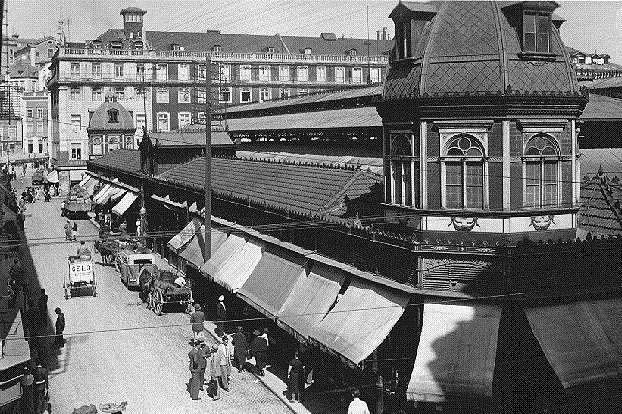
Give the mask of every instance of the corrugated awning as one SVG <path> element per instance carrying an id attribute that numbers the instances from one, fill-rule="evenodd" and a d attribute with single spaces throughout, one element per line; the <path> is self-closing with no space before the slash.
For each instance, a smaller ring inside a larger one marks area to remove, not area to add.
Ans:
<path id="1" fill-rule="evenodd" d="M 449 396 L 467 395 L 491 397 L 499 326 L 502 308 L 496 306 L 482 305 L 465 306 L 436 304 L 423 304 L 423 323 L 416 358 L 407 391 L 407 399 L 417 401 L 442 402 Z"/>
<path id="2" fill-rule="evenodd" d="M 306 112 L 257 117 L 229 119 L 227 122 L 230 132 L 237 132 L 263 130 L 289 130 L 302 129 L 306 130 L 313 129 L 319 130 L 345 128 L 382 128 L 382 120 L 374 106 Z"/>
<path id="3" fill-rule="evenodd" d="M 177 234 L 170 239 L 167 244 L 168 247 L 177 252 L 187 244 L 195 235 L 198 228 L 204 228 L 197 219 L 193 219 Z"/>
<path id="4" fill-rule="evenodd" d="M 292 258 L 283 257 L 266 251 L 246 282 L 240 289 L 238 293 L 244 300 L 261 312 L 271 317 L 276 316 L 294 287 L 300 278 L 306 276 L 304 268 L 302 263 Z"/>
<path id="5" fill-rule="evenodd" d="M 609 299 L 607 300 L 581 301 L 573 303 L 525 309 L 528 321 L 547 359 L 564 387 L 568 388 L 582 384 L 620 376 L 622 372 L 622 306 L 621 299 Z"/>
<path id="6" fill-rule="evenodd" d="M 226 288 L 235 293 L 242 287 L 260 260 L 262 255 L 262 251 L 261 246 L 251 242 L 246 242 L 245 245 L 229 258 L 217 272 L 213 274 L 214 281 Z"/>
<path id="7" fill-rule="evenodd" d="M 205 226 L 201 226 L 198 233 L 186 244 L 179 253 L 179 256 L 183 258 L 193 265 L 195 268 L 199 269 L 204 265 L 205 261 L 203 257 L 204 239 Z M 224 233 L 215 229 L 211 229 L 211 254 L 213 255 L 218 248 L 219 248 L 228 236 Z"/>
<path id="8" fill-rule="evenodd" d="M 229 258 L 233 255 L 245 245 L 246 241 L 237 235 L 231 234 L 219 247 L 213 254 L 211 258 L 204 265 L 200 267 L 202 273 L 210 278 L 227 262 Z"/>
<path id="9" fill-rule="evenodd" d="M 118 216 L 122 216 L 127 210 L 137 199 L 138 195 L 128 191 L 123 196 L 119 202 L 112 208 L 112 212 L 118 215 Z"/>
<path id="10" fill-rule="evenodd" d="M 300 278 L 293 288 L 289 296 L 277 314 L 277 324 L 282 328 L 305 339 L 313 332 L 314 328 L 326 314 L 335 301 L 345 278 L 343 273 L 321 263 L 315 262 L 309 274 Z"/>
<path id="11" fill-rule="evenodd" d="M 310 338 L 344 357 L 353 363 L 358 364 L 370 355 L 384 340 L 402 315 L 409 300 L 409 294 L 356 279 L 352 279 L 351 283 L 335 305 L 315 328 Z"/>

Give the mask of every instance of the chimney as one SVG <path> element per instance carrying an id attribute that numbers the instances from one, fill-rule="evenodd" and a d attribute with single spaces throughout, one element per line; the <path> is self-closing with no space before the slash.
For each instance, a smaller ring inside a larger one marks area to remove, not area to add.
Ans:
<path id="1" fill-rule="evenodd" d="M 381 31 L 379 30 L 376 31 L 377 36 L 377 40 L 378 42 L 381 38 Z"/>
<path id="2" fill-rule="evenodd" d="M 387 27 L 383 27 L 382 30 L 382 40 L 388 40 L 387 37 L 388 33 L 387 32 Z"/>

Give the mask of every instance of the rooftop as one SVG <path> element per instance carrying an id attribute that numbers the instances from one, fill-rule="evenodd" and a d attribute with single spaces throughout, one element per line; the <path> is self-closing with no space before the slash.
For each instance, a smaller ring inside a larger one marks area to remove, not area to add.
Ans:
<path id="1" fill-rule="evenodd" d="M 176 147 L 197 146 L 204 147 L 206 142 L 205 128 L 197 128 L 193 129 L 184 129 L 176 131 L 164 132 L 155 132 L 150 134 L 151 139 L 155 142 L 157 140 L 158 144 L 163 147 Z M 223 147 L 232 147 L 234 144 L 227 132 L 221 131 L 212 131 L 211 136 L 211 142 L 212 146 Z"/>

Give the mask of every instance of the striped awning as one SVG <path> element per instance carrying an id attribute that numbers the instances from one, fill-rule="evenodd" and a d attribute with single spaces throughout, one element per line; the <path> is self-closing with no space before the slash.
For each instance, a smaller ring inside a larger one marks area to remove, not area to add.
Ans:
<path id="1" fill-rule="evenodd" d="M 132 192 L 127 191 L 123 196 L 119 202 L 112 208 L 112 212 L 118 215 L 118 216 L 122 216 L 133 203 L 138 199 L 138 195 Z"/>

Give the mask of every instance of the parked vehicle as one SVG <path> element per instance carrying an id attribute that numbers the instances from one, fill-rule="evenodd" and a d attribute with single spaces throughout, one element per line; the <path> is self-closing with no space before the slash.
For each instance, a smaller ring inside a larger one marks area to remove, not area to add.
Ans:
<path id="1" fill-rule="evenodd" d="M 82 217 L 86 217 L 88 212 L 90 212 L 92 207 L 92 203 L 89 195 L 86 190 L 78 185 L 76 185 L 71 188 L 67 197 L 64 201 L 63 208 L 61 215 L 71 218 Z"/>
<path id="2" fill-rule="evenodd" d="M 141 270 L 145 267 L 158 267 L 154 264 L 155 260 L 155 255 L 148 249 L 140 248 L 136 250 L 125 249 L 118 252 L 115 261 L 117 269 L 120 273 L 121 281 L 129 288 L 140 286 L 139 277 Z"/>
<path id="3" fill-rule="evenodd" d="M 31 178 L 32 185 L 43 185 L 45 181 L 44 174 L 44 170 L 43 168 L 39 168 L 33 173 L 32 180 Z"/>
<path id="4" fill-rule="evenodd" d="M 140 292 L 140 297 L 142 301 L 147 303 L 147 308 L 153 310 L 158 316 L 163 313 L 164 306 L 171 307 L 176 304 L 181 307 L 186 311 L 193 303 L 192 292 L 190 282 L 181 276 L 166 270 L 161 270 L 156 267 L 146 267 L 142 269 L 139 278 L 141 291 Z M 183 286 L 176 282 L 183 280 Z"/>
<path id="5" fill-rule="evenodd" d="M 93 262 L 91 258 L 86 259 L 86 258 L 79 256 L 68 256 L 68 272 L 65 276 L 63 283 L 63 286 L 66 300 L 75 295 L 73 294 L 76 290 L 89 289 L 92 296 L 96 297 L 96 282 Z"/>

